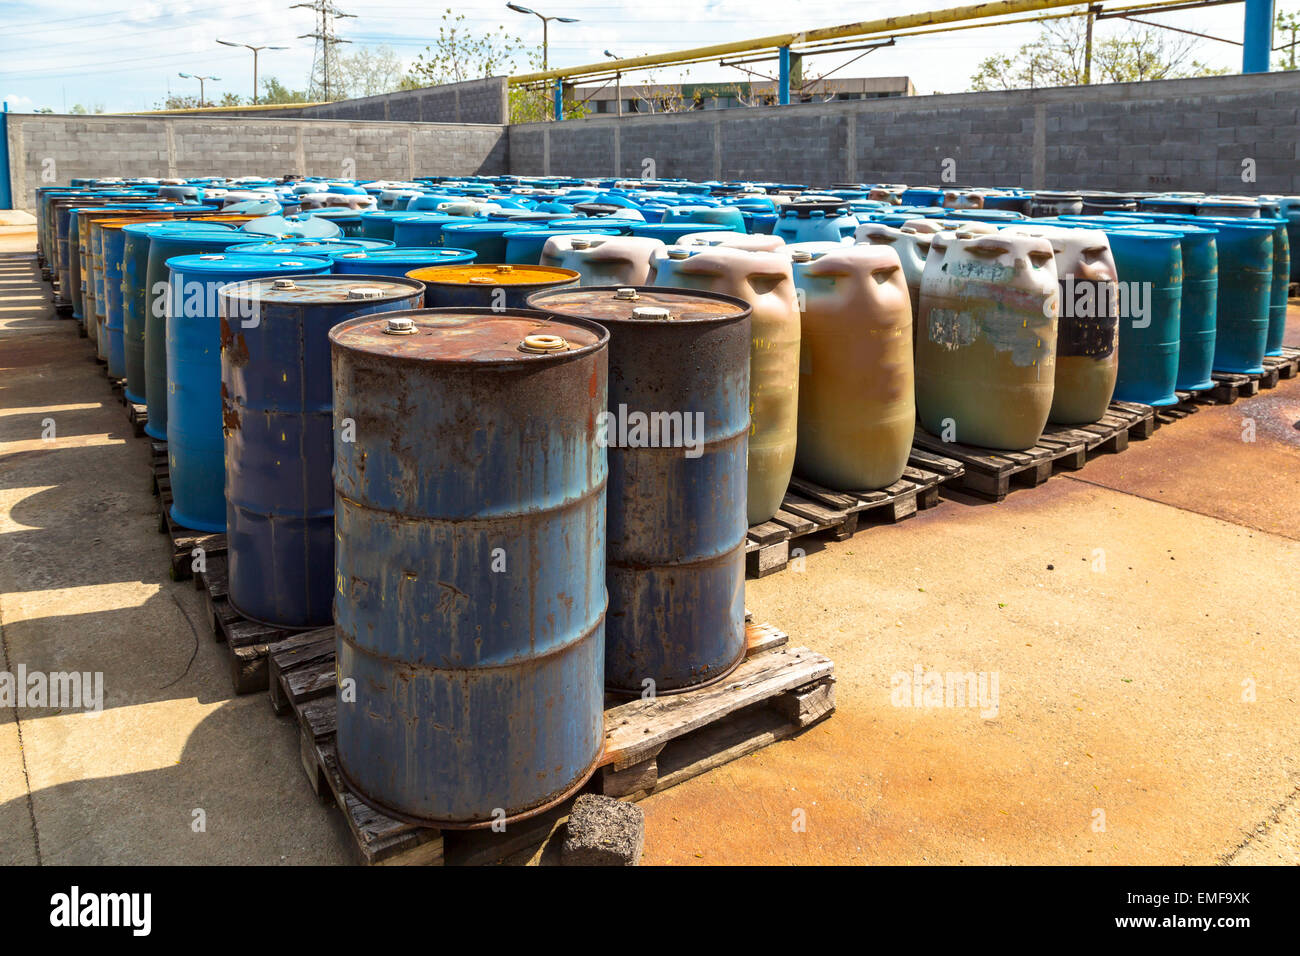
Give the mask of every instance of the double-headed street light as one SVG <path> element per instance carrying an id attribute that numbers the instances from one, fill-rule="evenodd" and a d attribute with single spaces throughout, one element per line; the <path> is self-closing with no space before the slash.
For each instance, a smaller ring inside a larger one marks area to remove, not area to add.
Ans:
<path id="1" fill-rule="evenodd" d="M 197 79 L 200 83 L 200 99 L 199 108 L 203 108 L 205 104 L 205 97 L 204 93 L 205 87 L 205 81 L 219 81 L 220 77 L 191 74 L 179 71 L 178 76 L 182 78 L 190 78 Z"/>
<path id="2" fill-rule="evenodd" d="M 215 41 L 220 44 L 232 47 L 243 47 L 253 52 L 253 94 L 252 101 L 253 105 L 257 105 L 258 99 L 258 53 L 262 50 L 284 50 L 290 48 L 286 46 L 265 45 L 257 46 L 218 39 Z"/>
<path id="3" fill-rule="evenodd" d="M 548 69 L 548 28 L 550 20 L 564 23 L 574 23 L 580 21 L 575 18 L 552 16 L 548 17 L 536 11 L 509 1 L 506 5 L 511 10 L 525 14 L 530 14 L 538 17 L 543 23 L 543 70 Z"/>

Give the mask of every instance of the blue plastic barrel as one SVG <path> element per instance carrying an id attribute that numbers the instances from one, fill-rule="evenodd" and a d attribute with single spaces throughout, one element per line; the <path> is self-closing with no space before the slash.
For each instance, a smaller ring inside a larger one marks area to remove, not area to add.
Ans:
<path id="1" fill-rule="evenodd" d="M 1156 224 L 1136 222 L 1107 227 L 1107 231 L 1148 231 L 1153 228 L 1179 236 L 1183 267 L 1182 293 L 1180 303 L 1180 345 L 1176 389 L 1193 391 L 1211 388 L 1217 332 L 1217 306 L 1219 281 L 1216 230 L 1192 225 L 1187 222 L 1166 221 Z M 1107 221 L 1117 217 L 1104 216 Z"/>
<path id="2" fill-rule="evenodd" d="M 1173 232 L 1159 232 L 1154 224 L 1150 230 L 1118 229 L 1108 233 L 1121 287 L 1120 294 L 1118 367 L 1114 399 L 1158 406 L 1177 404 L 1175 390 L 1178 376 L 1182 285 L 1182 259 L 1180 237 Z"/>
<path id="3" fill-rule="evenodd" d="M 329 272 L 328 260 L 294 256 L 279 258 L 267 256 L 217 253 L 176 256 L 165 262 L 170 272 L 166 334 L 168 455 L 173 503 L 169 514 L 182 527 L 211 532 L 226 531 L 226 509 L 224 493 L 224 452 L 221 391 L 221 333 L 218 292 L 227 284 L 259 276 L 281 276 Z M 242 320 L 254 324 L 259 318 L 254 310 Z"/>
<path id="4" fill-rule="evenodd" d="M 732 206 L 678 206 L 666 210 L 660 224 L 693 223 L 727 227 L 733 231 L 744 232 L 746 228 L 742 210 Z"/>
<path id="5" fill-rule="evenodd" d="M 477 253 L 477 261 L 487 263 L 500 263 L 506 261 L 506 235 L 521 228 L 520 222 L 512 220 L 493 220 L 483 219 L 444 224 L 441 230 L 442 244 L 450 247 L 471 249 Z"/>
<path id="6" fill-rule="evenodd" d="M 603 748 L 606 448 L 598 439 L 599 420 L 607 409 L 607 332 L 599 325 L 522 310 L 453 310 L 399 312 L 341 323 L 331 331 L 334 379 L 337 594 L 334 609 L 337 672 L 341 688 L 337 711 L 337 747 L 340 773 L 366 802 L 398 817 L 444 828 L 481 828 L 542 812 L 581 788 L 595 770 Z M 348 421 L 357 423 L 351 442 L 343 439 Z"/>
<path id="7" fill-rule="evenodd" d="M 618 230 L 605 230 L 580 227 L 582 226 L 564 227 L 549 226 L 545 228 L 529 228 L 512 231 L 505 234 L 506 248 L 504 263 L 538 265 L 546 242 L 556 234 L 577 233 L 585 235 L 602 235 L 611 236 L 621 234 Z"/>
<path id="8" fill-rule="evenodd" d="M 358 238 L 385 240 L 390 242 L 394 241 L 394 224 L 400 219 L 408 217 L 413 214 L 407 211 L 379 210 L 361 212 L 361 225 Z"/>
<path id="9" fill-rule="evenodd" d="M 783 208 L 771 234 L 781 237 L 788 243 L 818 241 L 838 242 L 853 235 L 860 222 L 856 217 L 843 212 L 819 209 L 808 210 Z"/>
<path id="10" fill-rule="evenodd" d="M 1251 219 L 1190 217 L 1187 221 L 1216 229 L 1219 266 L 1218 322 L 1214 368 L 1221 372 L 1256 374 L 1263 372 L 1262 360 L 1267 351 L 1271 321 L 1274 279 L 1274 236 L 1281 222 Z"/>
<path id="11" fill-rule="evenodd" d="M 244 240 L 244 234 L 209 223 L 175 221 L 151 225 L 123 227 L 129 232 L 140 228 L 149 237 L 149 249 L 141 304 L 144 322 L 143 354 L 145 387 L 144 395 L 148 416 L 145 433 L 158 440 L 167 440 L 168 389 L 166 341 L 167 313 L 170 304 L 168 259 L 183 255 L 222 252 Z M 129 359 L 131 343 L 129 335 L 125 346 Z"/>
<path id="12" fill-rule="evenodd" d="M 391 248 L 385 249 L 339 251 L 329 254 L 334 274 L 355 275 L 380 275 L 396 277 L 403 277 L 412 270 L 432 266 L 473 262 L 476 256 L 473 250 L 448 248 L 424 248 L 410 249 Z"/>
<path id="13" fill-rule="evenodd" d="M 669 244 L 675 243 L 684 235 L 694 232 L 703 231 L 700 222 L 648 223 L 632 222 L 630 228 L 630 234 L 634 236 L 658 239 Z M 706 231 L 720 231 L 741 232 L 742 230 L 725 226 L 708 226 Z"/>
<path id="14" fill-rule="evenodd" d="M 245 617 L 283 627 L 325 626 L 331 622 L 334 592 L 333 393 L 328 330 L 351 318 L 418 306 L 424 296 L 420 282 L 376 275 L 338 276 L 292 276 L 293 288 L 279 288 L 271 277 L 225 285 L 220 296 L 222 350 L 219 374 L 226 474 L 223 518 L 227 529 L 229 598 Z"/>
<path id="15" fill-rule="evenodd" d="M 373 250 L 394 247 L 392 242 L 388 240 L 355 237 L 349 238 L 302 239 L 262 242 L 246 242 L 237 247 L 232 247 L 231 252 L 277 256 L 290 255 L 327 257 L 335 252 L 346 251 Z"/>
<path id="16" fill-rule="evenodd" d="M 443 245 L 442 230 L 445 225 L 473 221 L 470 217 L 458 216 L 436 213 L 427 213 L 411 214 L 394 221 L 393 240 L 398 247 L 406 248 L 434 247 Z M 439 201 L 446 201 L 441 196 Z"/>

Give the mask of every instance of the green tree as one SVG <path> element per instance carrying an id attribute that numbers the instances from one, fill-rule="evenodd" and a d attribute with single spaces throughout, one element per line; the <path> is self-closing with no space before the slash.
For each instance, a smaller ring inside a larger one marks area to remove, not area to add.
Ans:
<path id="1" fill-rule="evenodd" d="M 237 107 L 245 105 L 244 98 L 237 94 L 230 92 L 226 92 L 222 94 L 221 98 L 215 105 L 223 107 Z"/>
<path id="2" fill-rule="evenodd" d="M 999 54 L 983 60 L 971 78 L 971 89 L 978 91 L 1073 86 L 1082 85 L 1089 74 L 1086 35 L 1087 25 L 1083 17 L 1045 22 L 1037 39 L 1020 47 L 1014 55 Z M 1192 57 L 1198 41 L 1194 38 L 1153 27 L 1130 25 L 1116 35 L 1100 37 L 1100 28 L 1094 26 L 1090 75 L 1092 82 L 1114 83 L 1222 74 L 1228 70 L 1211 67 Z"/>
<path id="3" fill-rule="evenodd" d="M 199 100 L 197 95 L 189 96 L 177 94 L 170 94 L 163 100 L 156 105 L 154 109 L 165 110 L 178 110 L 195 109 L 199 107 Z"/>
<path id="4" fill-rule="evenodd" d="M 1300 13 L 1290 12 L 1277 14 L 1274 27 L 1277 42 L 1282 48 L 1278 53 L 1276 68 L 1282 70 L 1297 70 L 1297 43 L 1300 36 Z"/>
<path id="5" fill-rule="evenodd" d="M 509 87 L 509 123 L 542 122 L 554 119 L 554 84 L 548 84 L 543 87 L 529 88 L 514 86 Z M 585 117 L 593 113 L 589 103 L 572 98 L 573 88 L 568 86 L 563 102 L 564 116 L 569 119 L 577 119 Z M 530 70 L 540 72 L 542 60 L 540 50 L 532 50 L 526 54 L 526 63 Z"/>
<path id="6" fill-rule="evenodd" d="M 354 98 L 378 95 L 391 92 L 401 88 L 404 80 L 403 62 L 389 46 L 379 46 L 374 48 L 362 47 L 353 53 L 339 58 L 335 78 L 340 98 Z"/>
<path id="7" fill-rule="evenodd" d="M 308 102 L 308 96 L 306 91 L 293 91 L 286 87 L 273 75 L 262 80 L 262 92 L 259 98 L 259 104 L 295 104 Z"/>
<path id="8" fill-rule="evenodd" d="M 517 58 L 527 52 L 524 42 L 506 30 L 504 24 L 482 34 L 473 32 L 466 26 L 464 14 L 455 15 L 449 7 L 442 15 L 437 37 L 411 65 L 408 76 L 411 89 L 506 74 L 512 69 Z"/>

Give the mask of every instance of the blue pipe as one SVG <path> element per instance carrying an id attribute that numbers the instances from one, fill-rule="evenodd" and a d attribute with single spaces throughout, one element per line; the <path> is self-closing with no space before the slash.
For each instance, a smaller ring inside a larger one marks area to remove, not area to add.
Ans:
<path id="1" fill-rule="evenodd" d="M 561 80 L 557 80 L 555 87 L 554 98 L 554 119 L 561 122 L 564 119 L 563 112 L 563 84 Z"/>
<path id="2" fill-rule="evenodd" d="M 779 49 L 779 88 L 778 92 L 780 105 L 789 105 L 790 99 L 791 59 L 790 48 L 782 45 Z M 1271 0 L 1264 0 L 1264 2 L 1271 2 Z"/>
<path id="3" fill-rule="evenodd" d="M 1269 71 L 1270 67 L 1274 14 L 1274 0 L 1245 0 L 1244 42 L 1243 47 L 1243 73 L 1264 73 Z"/>
<path id="4" fill-rule="evenodd" d="M 4 101 L 3 110 L 0 114 L 0 209 L 13 209 L 11 190 L 8 142 L 8 102 Z"/>

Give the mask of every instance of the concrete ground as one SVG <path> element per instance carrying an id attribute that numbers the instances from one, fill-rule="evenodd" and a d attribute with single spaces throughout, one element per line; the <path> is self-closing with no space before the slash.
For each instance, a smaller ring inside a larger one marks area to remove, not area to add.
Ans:
<path id="1" fill-rule="evenodd" d="M 867 528 L 848 541 L 810 549 L 802 571 L 790 569 L 748 585 L 748 607 L 836 662 L 838 711 L 797 739 L 785 741 L 647 800 L 645 863 L 1300 863 L 1300 653 L 1294 598 L 1300 550 L 1300 379 L 1260 397 L 1200 412 L 1117 455 L 993 505 L 953 499 L 896 526 Z M 293 722 L 273 716 L 263 695 L 232 698 L 223 651 L 204 633 L 198 592 L 165 576 L 167 553 L 148 486 L 147 442 L 131 438 L 124 414 L 72 322 L 52 317 L 23 226 L 0 226 L 0 669 L 104 671 L 106 706 L 100 717 L 40 710 L 0 709 L 0 863 L 340 863 L 352 860 L 337 813 L 314 802 L 299 765 Z M 985 708 L 902 706 L 892 678 L 922 672 L 978 672 L 997 684 Z M 40 438 L 46 419 L 55 420 L 54 441 Z"/>

